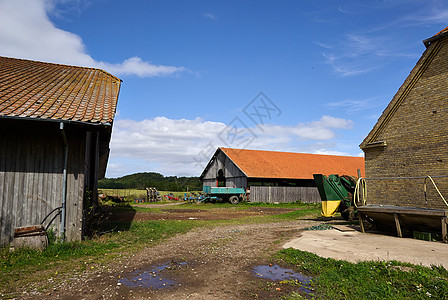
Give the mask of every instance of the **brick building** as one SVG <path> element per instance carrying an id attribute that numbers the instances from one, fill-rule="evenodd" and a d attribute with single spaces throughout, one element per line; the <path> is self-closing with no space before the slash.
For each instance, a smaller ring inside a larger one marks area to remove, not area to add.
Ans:
<path id="1" fill-rule="evenodd" d="M 443 176 L 448 175 L 448 116 L 448 27 L 423 42 L 426 49 L 421 57 L 387 107 L 372 130 L 359 147 L 365 152 L 365 163 L 367 182 L 367 203 L 372 204 L 384 204 L 408 207 L 414 207 L 440 209 L 448 208 L 432 184 L 428 184 L 426 200 L 423 188 L 426 175 L 433 176 L 435 182 L 443 195 L 448 196 L 448 178 Z"/>

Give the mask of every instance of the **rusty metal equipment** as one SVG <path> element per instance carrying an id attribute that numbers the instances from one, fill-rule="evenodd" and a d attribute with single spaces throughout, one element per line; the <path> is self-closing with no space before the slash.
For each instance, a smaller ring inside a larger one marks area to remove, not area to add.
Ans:
<path id="1" fill-rule="evenodd" d="M 22 248 L 29 248 L 43 251 L 47 247 L 48 243 L 48 239 L 46 231 L 44 225 L 31 225 L 29 226 L 17 227 L 14 231 L 14 249 L 16 250 Z"/>
<path id="2" fill-rule="evenodd" d="M 183 200 L 178 198 L 179 197 L 175 197 L 173 193 L 169 193 L 169 194 L 162 196 L 166 198 L 166 200 L 175 201 L 179 201 Z"/>

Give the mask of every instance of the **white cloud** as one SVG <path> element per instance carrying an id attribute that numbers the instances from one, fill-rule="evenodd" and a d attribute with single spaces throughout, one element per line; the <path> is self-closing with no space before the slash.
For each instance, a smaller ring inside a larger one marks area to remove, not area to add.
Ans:
<path id="1" fill-rule="evenodd" d="M 107 70 L 113 74 L 132 75 L 136 75 L 140 77 L 163 76 L 170 75 L 179 72 L 185 71 L 187 69 L 183 67 L 166 66 L 162 65 L 155 65 L 144 61 L 138 57 L 133 57 L 125 60 L 123 63 L 117 64 L 113 64 L 101 62 L 96 64 L 101 68 Z"/>
<path id="2" fill-rule="evenodd" d="M 155 171 L 167 175 L 178 175 L 199 176 L 206 164 L 213 154 L 217 147 L 230 147 L 239 148 L 238 139 L 232 141 L 225 139 L 225 133 L 229 128 L 226 123 L 208 121 L 198 118 L 193 120 L 181 119 L 169 119 L 165 117 L 158 117 L 141 121 L 127 120 L 115 120 L 111 143 L 111 157 L 107 177 L 114 177 L 141 171 Z M 249 144 L 244 145 L 251 149 L 305 152 L 313 153 L 323 147 L 321 143 L 335 139 L 337 130 L 350 130 L 353 126 L 353 121 L 328 116 L 324 116 L 319 120 L 307 123 L 302 123 L 292 126 L 266 125 L 262 127 L 241 128 L 241 132 L 249 130 L 254 134 Z M 329 149 L 328 152 L 341 153 Z"/>
<path id="3" fill-rule="evenodd" d="M 375 107 L 379 106 L 378 105 L 378 99 L 374 98 L 368 98 L 370 99 L 357 100 L 351 99 L 347 99 L 339 101 L 326 103 L 325 106 L 335 109 L 340 109 L 342 108 L 350 114 Z"/>
<path id="4" fill-rule="evenodd" d="M 440 24 L 446 26 L 448 22 L 448 3 L 443 0 L 432 0 L 428 1 L 422 1 L 423 5 L 418 9 L 414 9 L 412 13 L 403 16 L 394 22 L 393 24 L 398 24 L 404 27 L 412 27 L 425 25 Z"/>
<path id="5" fill-rule="evenodd" d="M 356 34 L 348 33 L 341 40 L 332 45 L 325 43 L 317 43 L 315 44 L 325 49 L 322 53 L 326 64 L 330 65 L 334 71 L 344 77 L 355 76 L 371 72 L 386 65 L 389 61 L 389 58 L 413 58 L 417 55 L 414 53 L 406 53 L 403 49 L 404 46 L 390 36 L 386 35 L 360 34 Z"/>
<path id="6" fill-rule="evenodd" d="M 315 151 L 314 152 L 313 154 L 331 155 L 345 156 L 349 155 L 348 154 L 344 152 L 336 151 L 325 149 L 319 149 Z"/>
<path id="7" fill-rule="evenodd" d="M 440 26 L 441 31 L 448 23 L 448 2 L 443 0 L 430 0 L 426 1 L 416 0 L 386 0 L 382 1 L 353 1 L 337 8 L 341 15 L 335 22 L 343 22 L 355 16 L 359 17 L 389 14 L 389 19 L 343 33 L 331 41 L 321 41 L 314 43 L 323 49 L 322 55 L 326 64 L 330 65 L 335 72 L 343 77 L 357 76 L 374 71 L 387 65 L 391 62 L 391 58 L 409 58 L 416 59 L 420 54 L 415 52 L 417 44 L 409 43 L 409 32 L 418 27 L 419 29 L 431 26 Z M 422 40 L 430 36 L 421 36 Z M 434 35 L 437 32 L 429 32 Z"/>
<path id="8" fill-rule="evenodd" d="M 138 57 L 132 57 L 125 60 L 121 63 L 115 64 L 95 60 L 87 53 L 86 48 L 80 36 L 70 32 L 59 29 L 52 23 L 48 15 L 51 11 L 55 10 L 55 1 L 35 0 L 0 0 L 0 55 L 5 56 L 66 64 L 101 68 L 106 70 L 117 76 L 126 75 L 136 75 L 141 77 L 164 76 L 184 71 L 187 69 L 183 67 L 156 65 L 144 61 Z"/>
<path id="9" fill-rule="evenodd" d="M 203 16 L 209 19 L 213 20 L 217 20 L 217 17 L 214 15 L 210 13 L 204 13 Z"/>
<path id="10" fill-rule="evenodd" d="M 342 41 L 337 42 L 335 46 L 329 46 L 328 44 L 318 43 L 317 44 L 326 50 L 322 54 L 326 63 L 332 67 L 334 71 L 344 77 L 359 75 L 373 71 L 385 64 L 384 57 L 402 57 L 404 56 L 409 57 L 409 55 L 394 50 L 393 43 L 386 37 L 382 37 L 378 36 L 374 37 L 358 34 L 347 34 Z"/>

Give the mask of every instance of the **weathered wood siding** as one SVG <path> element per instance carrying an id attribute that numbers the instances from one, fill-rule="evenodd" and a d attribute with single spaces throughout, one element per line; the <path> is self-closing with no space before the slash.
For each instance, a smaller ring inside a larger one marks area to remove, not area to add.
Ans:
<path id="1" fill-rule="evenodd" d="M 250 186 L 250 202 L 275 203 L 289 203 L 299 201 L 306 203 L 320 203 L 321 199 L 317 187 L 293 187 L 271 186 Z"/>
<path id="2" fill-rule="evenodd" d="M 64 147 L 58 123 L 44 124 L 40 122 L 27 121 L 21 124 L 1 122 L 0 141 L 0 245 L 12 242 L 15 227 L 38 224 L 54 209 L 61 206 L 63 178 L 62 174 L 64 162 Z M 85 132 L 67 132 L 69 147 L 67 188 L 66 231 L 67 240 L 80 240 L 82 235 L 81 231 L 84 189 L 85 157 Z M 52 225 L 57 233 L 59 231 L 61 218 L 57 217 Z"/>
<path id="3" fill-rule="evenodd" d="M 217 179 L 219 170 L 222 170 L 224 176 L 226 180 L 226 187 L 247 188 L 247 179 L 243 172 L 222 152 L 219 152 L 215 159 L 212 161 L 210 166 L 203 178 L 203 186 L 209 186 L 216 187 Z"/>

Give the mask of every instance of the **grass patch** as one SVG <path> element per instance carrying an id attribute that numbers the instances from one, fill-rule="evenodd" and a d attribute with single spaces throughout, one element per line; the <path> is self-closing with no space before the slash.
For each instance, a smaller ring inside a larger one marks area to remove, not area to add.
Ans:
<path id="1" fill-rule="evenodd" d="M 145 197 L 147 192 L 145 191 L 147 190 L 133 189 L 98 189 L 98 191 L 102 191 L 100 192 L 106 194 L 109 196 L 115 196 L 134 197 Z"/>
<path id="2" fill-rule="evenodd" d="M 130 226 L 125 222 L 110 222 L 103 229 L 115 231 L 106 238 L 110 243 L 119 243 L 120 247 L 128 249 L 127 251 L 137 250 L 152 243 L 158 242 L 179 233 L 185 233 L 194 228 L 200 226 L 200 222 L 187 222 L 175 220 L 165 220 L 161 221 L 146 221 L 132 222 Z"/>
<path id="3" fill-rule="evenodd" d="M 309 205 L 300 210 L 296 210 L 291 212 L 275 215 L 271 217 L 275 219 L 286 220 L 293 220 L 301 218 L 305 216 L 319 216 L 319 215 L 321 211 L 321 206 L 319 205 Z"/>
<path id="4" fill-rule="evenodd" d="M 41 252 L 28 249 L 22 249 L 15 251 L 11 251 L 7 248 L 2 248 L 0 251 L 0 267 L 3 273 L 7 273 L 18 268 L 22 269 L 28 267 L 34 267 L 41 266 L 44 270 L 49 262 L 70 260 L 75 259 L 80 257 L 102 255 L 120 246 L 116 243 L 112 242 L 90 241 L 83 241 L 85 242 L 59 243 L 50 244 L 46 249 Z"/>
<path id="5" fill-rule="evenodd" d="M 429 298 L 440 299 L 448 299 L 448 271 L 442 267 L 434 267 L 430 268 L 392 261 L 386 262 L 361 262 L 356 264 L 338 260 L 323 258 L 307 252 L 289 248 L 278 252 L 275 258 L 277 262 L 293 266 L 294 269 L 307 275 L 315 276 L 314 282 L 315 288 L 315 297 L 319 299 L 425 299 Z M 302 299 L 300 295 L 290 295 L 288 299 Z"/>

